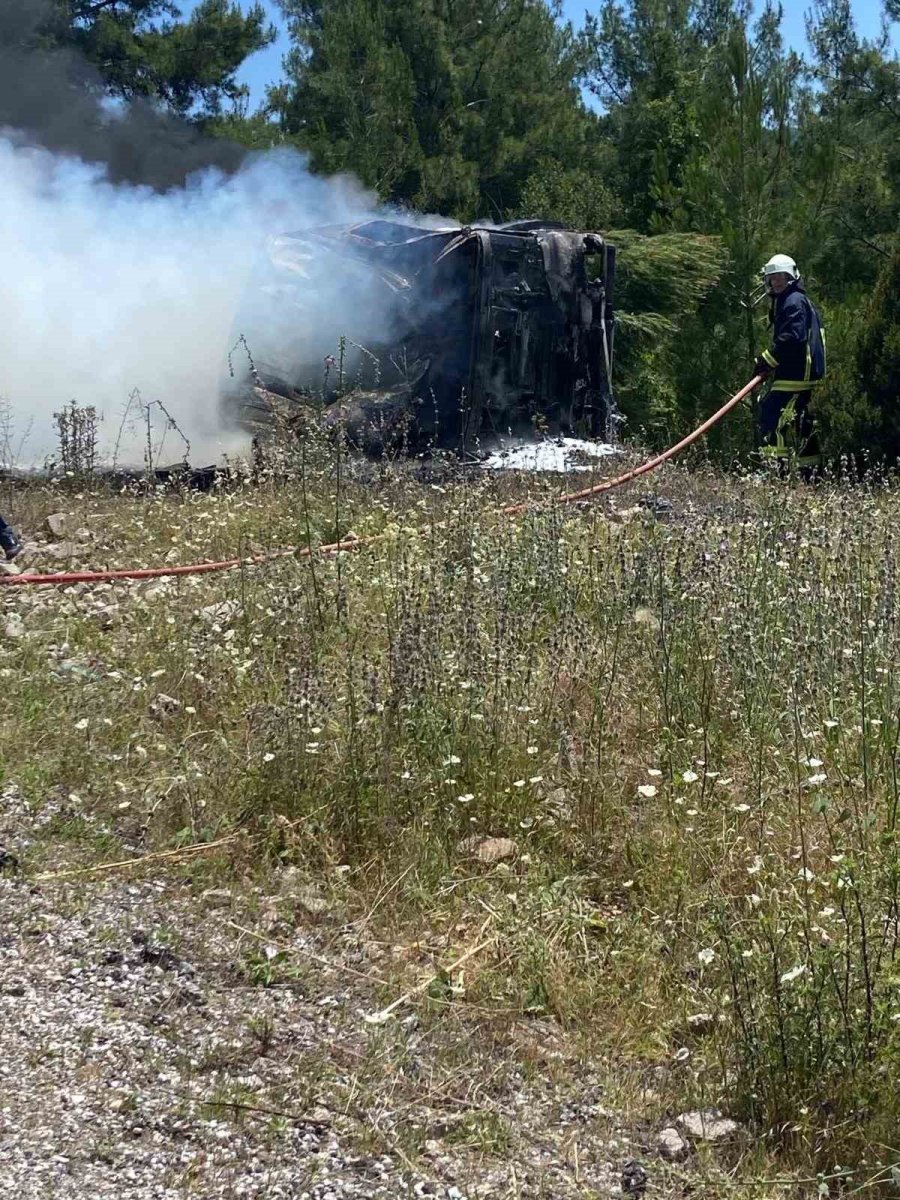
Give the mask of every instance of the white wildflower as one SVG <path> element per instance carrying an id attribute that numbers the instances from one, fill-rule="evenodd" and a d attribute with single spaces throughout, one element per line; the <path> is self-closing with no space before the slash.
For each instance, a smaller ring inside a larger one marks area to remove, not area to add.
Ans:
<path id="1" fill-rule="evenodd" d="M 89 718 L 83 718 L 74 724 L 74 728 L 79 731 L 83 731 L 87 729 L 89 725 Z"/>
<path id="2" fill-rule="evenodd" d="M 450 755 L 442 764 L 443 766 L 456 765 L 461 764 L 461 758 L 455 755 Z"/>
<path id="3" fill-rule="evenodd" d="M 662 771 L 656 768 L 648 768 L 647 771 L 648 776 L 655 778 L 661 777 L 663 773 Z"/>
<path id="4" fill-rule="evenodd" d="M 466 804 L 470 803 L 474 798 L 474 794 L 470 793 L 466 793 L 457 797 L 457 800 L 459 803 Z"/>
<path id="5" fill-rule="evenodd" d="M 814 873 L 808 867 L 802 867 L 798 873 L 798 878 L 809 883 L 814 881 L 815 877 Z"/>
<path id="6" fill-rule="evenodd" d="M 712 963 L 716 956 L 714 949 L 710 948 L 704 948 L 698 952 L 698 959 L 702 965 L 708 965 Z"/>
<path id="7" fill-rule="evenodd" d="M 275 759 L 275 754 L 271 752 L 266 752 L 263 756 L 263 763 L 269 763 Z"/>
<path id="8" fill-rule="evenodd" d="M 697 781 L 699 777 L 697 773 L 692 770 L 688 770 L 682 773 L 682 779 L 684 783 L 692 783 Z"/>
<path id="9" fill-rule="evenodd" d="M 780 976 L 780 983 L 791 983 L 805 973 L 807 969 L 806 964 L 798 964 Z"/>
<path id="10" fill-rule="evenodd" d="M 646 798 L 651 798 L 657 795 L 658 788 L 650 783 L 645 785 L 641 785 L 636 789 L 640 795 Z"/>

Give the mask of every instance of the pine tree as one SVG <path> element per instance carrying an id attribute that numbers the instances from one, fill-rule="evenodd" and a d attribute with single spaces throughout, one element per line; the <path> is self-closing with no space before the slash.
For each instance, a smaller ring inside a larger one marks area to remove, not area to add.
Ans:
<path id="1" fill-rule="evenodd" d="M 760 281 L 759 271 L 765 259 L 782 249 L 785 227 L 782 199 L 787 192 L 792 164 L 790 143 L 791 85 L 800 65 L 794 59 L 782 57 L 777 15 L 767 6 L 754 40 L 749 39 L 746 28 L 736 24 L 711 55 L 703 75 L 697 116 L 700 138 L 686 165 L 681 203 L 690 228 L 720 235 L 732 259 L 728 291 L 736 315 L 742 314 L 739 337 L 733 341 L 735 367 L 740 359 L 749 367 L 760 347 L 761 337 L 750 301 Z"/>
<path id="2" fill-rule="evenodd" d="M 712 375 L 702 356 L 719 347 L 705 338 L 702 326 L 702 309 L 725 273 L 731 260 L 720 238 L 688 233 L 670 233 L 647 236 L 631 230 L 612 230 L 608 236 L 618 249 L 616 304 L 617 319 L 616 390 L 619 404 L 632 430 L 643 428 L 654 440 L 665 441 L 710 410 L 697 400 L 695 389 L 684 387 L 678 368 L 686 347 L 694 360 L 693 382 L 704 382 Z"/>
<path id="3" fill-rule="evenodd" d="M 799 116 L 801 167 L 809 187 L 806 205 L 798 204 L 794 223 L 804 241 L 804 257 L 836 295 L 861 285 L 870 289 L 883 265 L 900 218 L 900 61 L 890 55 L 885 35 L 869 44 L 858 37 L 849 0 L 816 0 L 807 24 L 813 55 L 810 71 L 817 90 Z"/>
<path id="4" fill-rule="evenodd" d="M 627 200 L 626 219 L 637 229 L 647 232 L 677 226 L 683 167 L 699 136 L 696 110 L 702 70 L 709 53 L 742 19 L 731 0 L 630 0 L 605 0 L 597 16 L 588 18 L 582 36 L 585 82 L 607 112 L 607 128 L 617 147 L 618 171 L 611 184 Z"/>
<path id="5" fill-rule="evenodd" d="M 766 7 L 753 38 L 748 32 L 748 6 L 728 0 L 631 0 L 628 4 L 607 0 L 597 18 L 587 24 L 588 82 L 606 108 L 619 167 L 610 180 L 626 201 L 626 218 L 643 232 L 692 234 L 682 244 L 684 266 L 671 277 L 676 293 L 661 310 L 659 296 L 635 325 L 626 304 L 617 370 L 620 394 L 642 420 L 674 434 L 710 412 L 746 378 L 764 335 L 747 304 L 765 258 L 788 165 L 784 149 L 789 112 L 776 10 Z M 665 238 L 630 244 L 621 275 L 640 270 L 643 256 L 652 267 L 656 244 L 664 258 Z M 751 423 L 744 421 L 740 437 L 749 445 Z"/>
<path id="6" fill-rule="evenodd" d="M 558 24 L 559 6 L 530 0 L 281 0 L 292 38 L 285 84 L 271 96 L 284 128 L 309 150 L 313 167 L 320 171 L 351 170 L 383 198 L 466 219 L 485 218 L 500 220 L 517 211 L 531 179 L 591 166 L 591 137 L 598 120 L 585 110 L 576 87 L 577 47 L 569 29 Z"/>
<path id="7" fill-rule="evenodd" d="M 207 117 L 218 115 L 226 104 L 239 107 L 246 102 L 247 88 L 236 81 L 236 73 L 247 56 L 269 44 L 276 35 L 258 2 L 244 14 L 233 0 L 201 0 L 185 21 L 173 0 L 40 0 L 42 18 L 37 29 L 36 43 L 47 50 L 73 50 L 96 69 L 109 95 L 128 101 L 140 97 L 158 102 L 177 114 Z"/>
<path id="8" fill-rule="evenodd" d="M 870 302 L 864 311 L 863 327 L 856 354 L 856 367 L 862 393 L 877 416 L 877 422 L 868 439 L 870 445 L 894 461 L 900 460 L 900 238 L 894 252 L 883 268 Z"/>
<path id="9" fill-rule="evenodd" d="M 835 457 L 867 449 L 891 457 L 899 447 L 891 405 L 874 399 L 877 394 L 866 359 L 871 349 L 872 298 L 877 283 L 883 297 L 877 306 L 884 312 L 883 280 L 890 277 L 892 251 L 900 218 L 900 67 L 883 35 L 872 44 L 858 37 L 849 0 L 816 0 L 807 22 L 812 55 L 809 71 L 814 87 L 808 90 L 798 111 L 793 155 L 800 184 L 784 211 L 805 276 L 811 280 L 826 323 L 829 359 L 829 374 L 814 403 L 828 452 Z"/>

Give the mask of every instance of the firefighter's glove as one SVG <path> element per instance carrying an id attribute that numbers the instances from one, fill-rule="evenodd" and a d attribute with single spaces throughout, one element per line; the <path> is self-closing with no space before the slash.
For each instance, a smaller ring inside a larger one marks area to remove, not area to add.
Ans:
<path id="1" fill-rule="evenodd" d="M 770 375 L 772 368 L 770 364 L 761 356 L 755 360 L 754 367 L 754 374 L 758 375 L 765 379 Z"/>

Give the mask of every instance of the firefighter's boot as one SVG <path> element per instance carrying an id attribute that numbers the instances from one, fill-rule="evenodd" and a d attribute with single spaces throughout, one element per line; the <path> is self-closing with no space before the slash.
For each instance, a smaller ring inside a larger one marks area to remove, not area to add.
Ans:
<path id="1" fill-rule="evenodd" d="M 5 525 L 0 528 L 0 548 L 5 554 L 7 560 L 13 560 L 24 548 L 12 527 Z"/>

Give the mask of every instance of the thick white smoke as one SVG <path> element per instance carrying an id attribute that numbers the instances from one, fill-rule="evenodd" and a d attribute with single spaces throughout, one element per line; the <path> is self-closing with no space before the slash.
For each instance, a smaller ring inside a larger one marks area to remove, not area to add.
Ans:
<path id="1" fill-rule="evenodd" d="M 265 236 L 319 224 L 362 220 L 375 214 L 376 202 L 349 179 L 326 180 L 310 175 L 300 154 L 276 151 L 252 159 L 231 178 L 211 170 L 189 180 L 187 187 L 161 194 L 148 188 L 109 184 L 101 167 L 20 144 L 14 134 L 0 137 L 0 239 L 5 256 L 0 275 L 0 394 L 12 412 L 16 446 L 29 428 L 21 458 L 24 465 L 40 462 L 55 449 L 52 414 L 72 399 L 102 412 L 102 449 L 110 456 L 130 392 L 138 388 L 145 401 L 161 400 L 191 440 L 194 463 L 210 463 L 237 447 L 218 427 L 217 394 L 230 328 Z M 324 291 L 312 318 L 320 328 L 339 328 L 349 297 L 340 297 L 342 312 L 331 311 L 339 298 Z M 134 430 L 119 460 L 141 461 L 141 439 Z M 178 458 L 183 446 L 174 435 L 162 457 Z"/>

